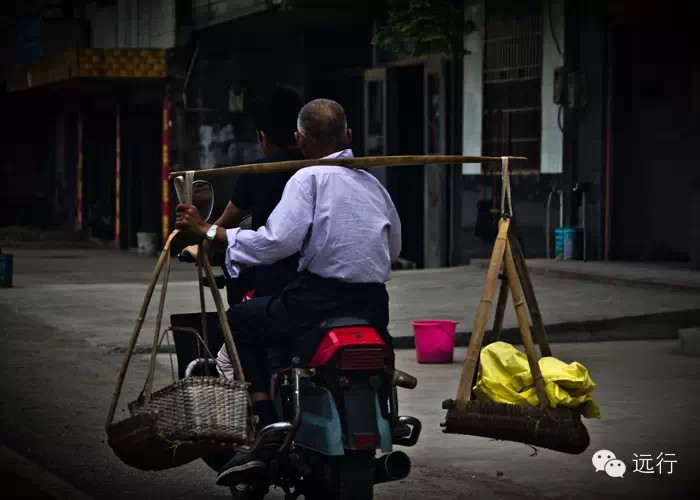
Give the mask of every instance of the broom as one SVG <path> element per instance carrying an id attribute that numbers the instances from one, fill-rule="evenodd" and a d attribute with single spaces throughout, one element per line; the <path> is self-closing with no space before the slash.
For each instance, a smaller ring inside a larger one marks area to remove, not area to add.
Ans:
<path id="1" fill-rule="evenodd" d="M 524 259 L 518 246 L 510 244 L 508 240 L 513 237 L 512 221 L 504 215 L 499 224 L 499 233 L 495 243 L 472 333 L 456 399 L 443 401 L 443 409 L 447 410 L 446 420 L 442 425 L 445 433 L 473 435 L 523 443 L 572 454 L 582 453 L 591 442 L 578 410 L 564 407 L 550 408 L 541 372 L 535 356 L 535 351 L 513 257 L 513 247 L 516 251 L 520 266 L 524 268 Z M 495 286 L 502 263 L 514 303 L 519 327 L 538 399 L 539 406 L 525 406 L 472 399 L 472 390 L 479 354 L 495 291 Z M 504 164 L 504 183 L 509 191 L 507 168 Z"/>

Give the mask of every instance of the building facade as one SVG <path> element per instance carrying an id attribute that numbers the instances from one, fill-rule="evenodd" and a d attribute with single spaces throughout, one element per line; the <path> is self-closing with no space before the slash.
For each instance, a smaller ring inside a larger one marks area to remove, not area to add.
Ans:
<path id="1" fill-rule="evenodd" d="M 115 243 L 123 248 L 136 246 L 138 233 L 160 232 L 162 156 L 161 151 L 163 104 L 167 86 L 167 49 L 176 45 L 176 2 L 165 0 L 146 2 L 121 0 L 110 2 L 65 2 L 49 1 L 17 2 L 5 20 L 8 39 L 3 59 L 3 76 L 2 115 L 7 126 L 3 131 L 3 169 L 11 180 L 3 186 L 2 202 L 10 207 L 0 224 L 31 225 L 39 228 L 76 232 Z"/>
<path id="2" fill-rule="evenodd" d="M 546 202 L 552 190 L 563 191 L 563 226 L 580 227 L 586 222 L 586 257 L 593 259 L 689 261 L 700 266 L 698 235 L 698 175 L 693 167 L 700 142 L 698 123 L 698 63 L 691 50 L 698 38 L 691 25 L 691 2 L 671 1 L 662 6 L 651 2 L 585 2 L 581 1 L 508 2 L 489 0 L 467 3 L 465 11 L 480 27 L 464 43 L 472 52 L 464 58 L 464 154 L 521 154 L 528 157 L 527 175 L 514 177 L 515 208 L 528 256 L 546 255 Z M 464 249 L 474 255 L 487 255 L 493 234 L 482 224 L 489 210 L 499 206 L 499 192 L 493 179 L 480 176 L 480 168 L 464 167 Z M 552 199 L 551 225 L 559 226 L 559 194 Z M 585 211 L 582 202 L 582 192 L 586 193 Z"/>
<path id="3" fill-rule="evenodd" d="M 551 230 L 560 225 L 579 228 L 588 259 L 700 261 L 699 179 L 694 166 L 699 148 L 699 68 L 690 51 L 696 41 L 689 1 L 672 0 L 660 8 L 652 2 L 560 0 L 464 0 L 464 17 L 476 28 L 464 37 L 465 56 L 458 60 L 439 53 L 417 58 L 389 52 L 370 43 L 389 10 L 407 2 L 232 0 L 118 0 L 95 2 L 25 2 L 3 19 L 12 40 L 3 57 L 3 115 L 15 125 L 3 135 L 6 168 L 12 187 L 2 197 L 13 210 L 0 224 L 39 223 L 75 228 L 106 239 L 116 239 L 122 248 L 135 246 L 138 232 L 165 234 L 172 224 L 173 197 L 162 181 L 168 170 L 208 169 L 248 162 L 259 154 L 247 101 L 267 87 L 282 84 L 296 89 L 305 100 L 324 96 L 342 102 L 354 133 L 353 148 L 358 155 L 461 153 L 467 155 L 526 155 L 513 178 L 514 207 L 527 257 L 547 256 L 547 200 Z M 423 268 L 456 265 L 490 255 L 500 204 L 500 181 L 477 164 L 372 170 L 392 193 L 404 223 L 404 258 Z M 233 178 L 216 185 L 219 209 L 225 204 Z M 147 69 L 149 58 L 163 62 Z"/>

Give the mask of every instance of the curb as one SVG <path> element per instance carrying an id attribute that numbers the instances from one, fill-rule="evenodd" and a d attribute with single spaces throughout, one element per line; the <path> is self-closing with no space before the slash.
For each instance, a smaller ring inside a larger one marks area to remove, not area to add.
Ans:
<path id="1" fill-rule="evenodd" d="M 684 355 L 700 357 L 700 328 L 685 328 L 678 331 L 680 350 Z"/>
<path id="2" fill-rule="evenodd" d="M 678 311 L 578 322 L 569 322 L 545 325 L 545 330 L 550 343 L 565 342 L 631 341 L 636 340 L 659 340 L 678 339 L 678 329 L 689 328 L 700 324 L 700 309 Z M 521 339 L 519 329 L 515 327 L 502 329 L 501 340 L 514 344 L 521 344 Z M 394 337 L 393 341 L 395 349 L 415 349 L 414 337 Z M 455 346 L 467 346 L 472 332 L 456 332 Z M 491 330 L 486 330 L 484 338 L 484 345 L 493 341 Z"/>
<path id="3" fill-rule="evenodd" d="M 103 244 L 87 240 L 79 240 L 75 241 L 65 240 L 7 240 L 0 240 L 0 246 L 8 249 L 29 250 L 55 250 L 78 249 L 82 250 L 89 249 L 111 248 L 108 244 Z"/>
<path id="4" fill-rule="evenodd" d="M 700 292 L 700 284 L 661 282 L 648 279 L 640 279 L 592 274 L 573 270 L 548 268 L 533 266 L 528 266 L 529 275 L 548 276 L 554 276 L 585 281 L 609 284 L 646 288 L 653 288 L 679 291 Z M 480 268 L 487 269 L 489 262 L 482 260 L 477 261 L 472 261 Z"/>
<path id="5" fill-rule="evenodd" d="M 569 322 L 545 325 L 546 334 L 550 343 L 567 342 L 635 341 L 644 340 L 661 340 L 678 339 L 678 330 L 700 326 L 700 309 L 678 311 L 577 322 Z M 514 344 L 522 343 L 518 327 L 502 329 L 501 340 Z M 393 348 L 398 349 L 415 349 L 414 336 L 393 337 Z M 472 331 L 457 331 L 454 345 L 459 347 L 468 345 Z M 134 354 L 150 354 L 152 346 L 138 345 L 134 348 Z M 159 354 L 175 353 L 175 348 L 173 344 L 161 346 Z M 126 347 L 105 347 L 109 354 L 125 353 Z M 491 330 L 486 330 L 484 338 L 484 345 L 493 341 Z"/>

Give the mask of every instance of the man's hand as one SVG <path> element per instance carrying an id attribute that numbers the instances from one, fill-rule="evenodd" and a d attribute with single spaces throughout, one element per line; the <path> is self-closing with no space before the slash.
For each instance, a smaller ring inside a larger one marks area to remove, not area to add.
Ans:
<path id="1" fill-rule="evenodd" d="M 184 248 L 181 253 L 189 253 L 196 262 L 198 255 L 198 245 L 191 245 Z M 208 256 L 210 260 L 211 260 L 215 252 L 214 246 L 210 245 L 206 248 L 208 248 Z"/>
<path id="2" fill-rule="evenodd" d="M 189 253 L 195 261 L 197 260 L 198 252 L 198 245 L 191 245 L 184 248 L 181 253 Z"/>
<path id="3" fill-rule="evenodd" d="M 197 208 L 193 205 L 179 204 L 176 209 L 176 218 L 175 227 L 178 229 L 196 234 L 200 236 L 206 236 L 206 233 L 210 225 L 203 220 Z"/>

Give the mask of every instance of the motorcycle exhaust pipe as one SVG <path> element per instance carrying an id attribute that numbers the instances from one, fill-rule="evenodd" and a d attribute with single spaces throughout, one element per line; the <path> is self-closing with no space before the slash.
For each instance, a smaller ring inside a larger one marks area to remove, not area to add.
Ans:
<path id="1" fill-rule="evenodd" d="M 394 386 L 400 387 L 408 389 L 414 389 L 417 385 L 417 379 L 411 375 L 398 369 L 393 370 L 392 382 Z"/>
<path id="2" fill-rule="evenodd" d="M 376 459 L 375 464 L 375 475 L 374 484 L 378 484 L 388 482 L 404 479 L 409 475 L 411 468 L 411 461 L 407 454 L 401 451 L 393 451 Z"/>

